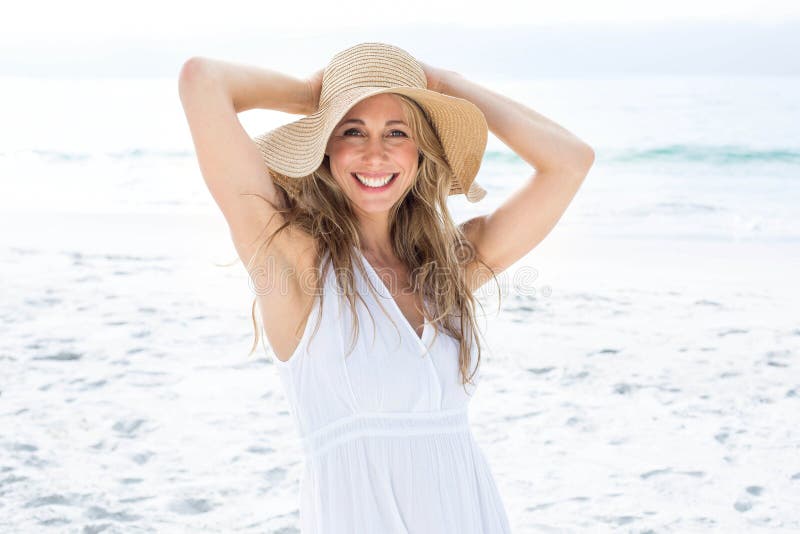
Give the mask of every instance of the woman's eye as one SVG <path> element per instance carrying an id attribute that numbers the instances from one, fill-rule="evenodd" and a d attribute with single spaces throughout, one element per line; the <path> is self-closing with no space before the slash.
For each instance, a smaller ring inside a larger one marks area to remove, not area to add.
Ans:
<path id="1" fill-rule="evenodd" d="M 343 135 L 346 136 L 350 135 L 352 131 L 353 132 L 357 134 L 361 135 L 361 133 L 358 129 L 352 128 L 343 132 Z M 407 136 L 407 135 L 404 131 L 400 130 L 392 130 L 390 133 L 390 137 L 398 137 L 398 136 L 392 134 L 398 133 L 402 135 L 400 136 Z"/>

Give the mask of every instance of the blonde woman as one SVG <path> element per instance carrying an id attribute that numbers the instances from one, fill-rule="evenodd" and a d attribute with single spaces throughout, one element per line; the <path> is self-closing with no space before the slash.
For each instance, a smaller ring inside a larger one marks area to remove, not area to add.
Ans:
<path id="1" fill-rule="evenodd" d="M 595 158 L 592 149 L 570 132 L 532 110 L 452 72 L 425 65 L 394 45 L 366 42 L 337 53 L 325 68 L 304 81 L 271 70 L 195 57 L 184 64 L 178 85 L 204 179 L 228 224 L 234 244 L 255 288 L 254 323 L 266 333 L 305 452 L 305 471 L 301 484 L 300 518 L 303 533 L 509 533 L 508 517 L 488 464 L 470 431 L 467 409 L 480 373 L 480 346 L 475 320 L 474 290 L 527 254 L 555 226 L 587 174 Z M 455 225 L 446 206 L 449 195 L 462 194 L 477 203 L 487 193 L 475 180 L 490 130 L 536 170 L 535 174 L 493 212 Z M 236 114 L 257 107 L 304 115 L 301 119 L 251 139 L 240 125 Z"/>

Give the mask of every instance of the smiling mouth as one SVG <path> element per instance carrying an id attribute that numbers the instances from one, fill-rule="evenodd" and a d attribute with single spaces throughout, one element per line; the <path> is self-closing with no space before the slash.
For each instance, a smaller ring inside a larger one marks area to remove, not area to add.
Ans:
<path id="1" fill-rule="evenodd" d="M 382 178 L 372 178 L 364 176 L 359 173 L 351 173 L 351 176 L 364 188 L 368 189 L 379 190 L 388 187 L 400 173 L 394 173 L 390 175 L 386 175 Z"/>

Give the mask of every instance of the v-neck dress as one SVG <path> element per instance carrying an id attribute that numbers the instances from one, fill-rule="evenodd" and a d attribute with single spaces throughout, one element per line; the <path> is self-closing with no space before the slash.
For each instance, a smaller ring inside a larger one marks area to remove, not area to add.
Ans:
<path id="1" fill-rule="evenodd" d="M 300 525 L 302 534 L 500 534 L 510 532 L 508 518 L 489 465 L 471 431 L 467 410 L 475 385 L 460 383 L 457 340 L 441 331 L 435 337 L 434 326 L 426 321 L 421 338 L 413 329 L 380 277 L 357 248 L 353 250 L 367 273 L 366 279 L 356 267 L 354 274 L 356 289 L 363 299 L 355 298 L 359 329 L 352 352 L 344 357 L 351 346 L 352 316 L 345 296 L 340 293 L 331 267 L 324 275 L 322 310 L 317 297 L 296 350 L 286 363 L 273 356 L 304 451 L 305 465 L 299 495 Z M 319 313 L 323 316 L 318 330 L 314 333 Z M 477 353 L 473 347 L 472 359 L 473 371 Z M 474 383 L 479 384 L 480 365 Z"/>

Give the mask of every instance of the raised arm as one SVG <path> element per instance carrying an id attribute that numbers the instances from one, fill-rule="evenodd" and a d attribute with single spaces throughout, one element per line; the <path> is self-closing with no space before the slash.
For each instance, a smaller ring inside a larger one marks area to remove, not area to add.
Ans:
<path id="1" fill-rule="evenodd" d="M 256 146 L 237 118 L 239 112 L 256 108 L 270 109 L 299 114 L 311 114 L 316 106 L 312 87 L 308 80 L 301 80 L 269 69 L 200 57 L 192 57 L 184 63 L 179 76 L 179 94 L 190 129 L 202 175 L 211 194 L 226 219 L 239 256 L 246 265 L 251 258 L 265 229 L 272 231 L 282 223 L 281 217 L 271 217 L 278 213 L 252 194 L 260 195 L 280 206 L 280 201 L 266 166 Z M 275 239 L 275 251 L 279 252 L 281 240 Z"/>
<path id="2" fill-rule="evenodd" d="M 291 113 L 309 114 L 316 110 L 318 95 L 312 76 L 307 80 L 301 80 L 267 69 L 203 58 L 193 57 L 184 64 L 179 76 L 179 94 L 189 125 L 202 175 L 214 199 L 223 213 L 239 256 L 247 268 L 254 285 L 262 314 L 263 326 L 272 348 L 281 360 L 287 360 L 300 340 L 297 334 L 306 320 L 312 296 L 304 291 L 299 276 L 313 261 L 314 248 L 311 238 L 297 229 L 287 228 L 276 236 L 269 246 L 254 256 L 260 244 L 285 222 L 281 213 L 255 195 L 259 195 L 281 207 L 281 202 L 266 166 L 255 144 L 239 122 L 237 112 L 255 108 L 273 109 Z"/>
<path id="3" fill-rule="evenodd" d="M 589 145 L 561 126 L 526 106 L 467 79 L 456 72 L 439 69 L 423 64 L 428 78 L 429 87 L 442 93 L 468 100 L 480 108 L 486 118 L 490 131 L 535 169 L 535 173 L 492 213 L 467 220 L 461 227 L 482 261 L 486 262 L 497 274 L 506 269 L 533 249 L 550 232 L 567 208 L 594 163 L 594 151 Z M 468 282 L 474 290 L 489 279 L 479 264 L 474 261 L 466 270 Z"/>

